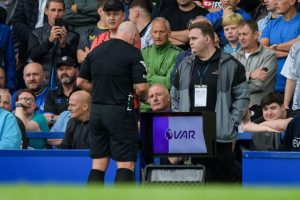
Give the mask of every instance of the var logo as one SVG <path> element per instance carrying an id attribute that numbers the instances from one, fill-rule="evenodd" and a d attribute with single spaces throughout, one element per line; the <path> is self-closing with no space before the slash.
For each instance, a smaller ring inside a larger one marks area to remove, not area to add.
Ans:
<path id="1" fill-rule="evenodd" d="M 295 148 L 299 148 L 300 146 L 300 138 L 295 137 L 293 141 L 293 147 Z"/>
<path id="2" fill-rule="evenodd" d="M 180 139 L 196 139 L 195 136 L 196 132 L 193 130 L 175 130 L 167 129 L 165 132 L 165 137 L 167 140 Z"/>

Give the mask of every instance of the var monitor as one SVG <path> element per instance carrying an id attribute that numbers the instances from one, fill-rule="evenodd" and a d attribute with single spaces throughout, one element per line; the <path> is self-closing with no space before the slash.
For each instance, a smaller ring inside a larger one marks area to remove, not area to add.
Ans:
<path id="1" fill-rule="evenodd" d="M 163 112 L 159 113 L 141 113 L 140 121 L 142 144 L 145 150 L 153 156 L 179 156 L 213 157 L 216 153 L 216 120 L 214 112 L 191 112 L 187 113 L 183 112 Z"/>

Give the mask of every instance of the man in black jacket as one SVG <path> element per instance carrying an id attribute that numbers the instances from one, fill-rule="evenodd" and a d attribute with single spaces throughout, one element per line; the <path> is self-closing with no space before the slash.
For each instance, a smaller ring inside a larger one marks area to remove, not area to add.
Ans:
<path id="1" fill-rule="evenodd" d="M 90 144 L 89 139 L 90 141 L 89 120 L 90 112 L 92 99 L 90 94 L 82 89 L 71 94 L 69 101 L 69 105 L 68 109 L 71 113 L 71 117 L 67 125 L 65 136 L 62 142 L 61 147 L 61 148 L 66 149 L 88 149 Z"/>
<path id="2" fill-rule="evenodd" d="M 76 53 L 77 47 L 79 40 L 79 35 L 72 31 L 68 31 L 66 26 L 61 19 L 62 19 L 64 15 L 65 6 L 63 0 L 48 0 L 46 5 L 45 12 L 46 16 L 47 14 L 48 23 L 44 24 L 44 26 L 33 30 L 29 38 L 28 46 L 29 58 L 33 61 L 40 63 L 43 67 L 45 72 L 46 78 L 46 85 L 51 87 L 51 89 L 56 88 L 56 81 L 54 67 L 55 61 L 57 57 L 68 56 L 76 58 Z"/>

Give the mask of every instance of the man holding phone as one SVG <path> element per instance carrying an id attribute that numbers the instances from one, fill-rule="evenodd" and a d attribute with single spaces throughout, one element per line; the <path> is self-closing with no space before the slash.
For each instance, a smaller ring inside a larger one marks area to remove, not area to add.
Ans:
<path id="1" fill-rule="evenodd" d="M 46 80 L 46 85 L 51 87 L 53 89 L 56 85 L 56 80 L 54 68 L 55 62 L 58 57 L 65 56 L 69 56 L 76 59 L 76 53 L 77 47 L 79 40 L 79 35 L 74 32 L 68 30 L 66 25 L 62 19 L 64 15 L 65 5 L 63 0 L 47 0 L 45 10 L 45 14 L 47 17 L 47 23 L 45 23 L 43 27 L 34 29 L 30 35 L 28 49 L 29 57 L 32 61 L 40 63 L 42 65 L 45 72 Z"/>
<path id="2" fill-rule="evenodd" d="M 257 24 L 252 20 L 246 20 L 239 25 L 239 41 L 241 45 L 241 49 L 236 53 L 235 57 L 244 65 L 246 72 L 246 76 L 248 83 L 250 91 L 250 107 L 255 104 L 260 105 L 261 99 L 268 94 L 274 91 L 274 87 L 276 78 L 276 69 L 277 67 L 275 54 L 270 50 L 263 47 L 258 41 L 259 33 Z"/>

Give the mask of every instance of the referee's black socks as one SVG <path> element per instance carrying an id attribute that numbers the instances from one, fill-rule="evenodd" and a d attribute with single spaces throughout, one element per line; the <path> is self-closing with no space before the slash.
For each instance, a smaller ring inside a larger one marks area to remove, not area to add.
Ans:
<path id="1" fill-rule="evenodd" d="M 104 185 L 104 180 L 105 172 L 101 171 L 102 170 L 91 169 L 90 173 L 88 177 L 88 184 L 91 185 L 95 184 L 96 185 Z"/>
<path id="2" fill-rule="evenodd" d="M 118 168 L 116 174 L 115 179 L 115 183 L 134 183 L 135 178 L 134 176 L 134 172 L 132 170 L 125 168 Z"/>

